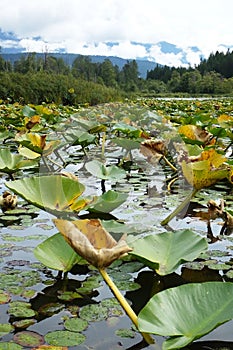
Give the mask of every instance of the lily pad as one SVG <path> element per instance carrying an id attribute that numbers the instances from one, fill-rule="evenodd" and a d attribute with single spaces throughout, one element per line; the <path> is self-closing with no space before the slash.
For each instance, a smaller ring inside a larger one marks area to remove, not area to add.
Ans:
<path id="1" fill-rule="evenodd" d="M 12 325 L 8 324 L 0 323 L 0 337 L 2 337 L 7 334 L 11 332 L 14 328 Z"/>
<path id="2" fill-rule="evenodd" d="M 66 135 L 66 138 L 69 139 L 67 140 L 73 144 L 71 145 L 79 145 L 83 148 L 84 148 L 96 142 L 96 136 L 85 131 L 79 130 L 77 129 L 70 132 L 70 133 Z"/>
<path id="3" fill-rule="evenodd" d="M 63 308 L 64 310 L 64 305 L 59 303 L 50 303 L 41 306 L 38 311 L 39 313 L 48 316 L 53 316 L 54 314 L 59 313 Z"/>
<path id="4" fill-rule="evenodd" d="M 112 139 L 112 142 L 116 144 L 124 149 L 127 149 L 125 150 L 130 151 L 134 149 L 138 149 L 140 148 L 141 140 L 135 140 L 124 138 L 116 138 Z"/>
<path id="5" fill-rule="evenodd" d="M 59 346 L 41 345 L 41 346 L 31 349 L 34 350 L 45 350 L 43 349 L 50 350 L 68 350 L 68 347 Z"/>
<path id="6" fill-rule="evenodd" d="M 46 142 L 47 135 L 41 135 L 37 133 L 30 133 L 32 132 L 16 136 L 16 140 L 21 146 L 25 147 L 34 152 L 46 156 L 52 153 L 60 144 L 60 140 L 55 140 L 48 142 Z"/>
<path id="7" fill-rule="evenodd" d="M 8 174 L 12 174 L 22 169 L 34 167 L 38 164 L 37 161 L 29 160 L 25 160 L 23 156 L 19 154 L 11 153 L 10 149 L 6 148 L 1 148 L 0 151 L 0 168 L 1 172 L 4 172 Z"/>
<path id="8" fill-rule="evenodd" d="M 53 269 L 63 271 L 63 272 L 70 271 L 73 266 L 83 259 L 73 250 L 60 233 L 57 233 L 44 241 L 38 245 L 34 250 L 34 254 L 38 260 L 42 262 L 44 265 L 49 267 Z"/>
<path id="9" fill-rule="evenodd" d="M 34 319 L 24 319 L 26 320 L 22 320 L 16 321 L 14 322 L 13 325 L 15 328 L 25 329 L 32 325 L 36 323 L 36 320 Z"/>
<path id="10" fill-rule="evenodd" d="M 23 350 L 22 346 L 10 341 L 11 342 L 1 342 L 1 350 Z"/>
<path id="11" fill-rule="evenodd" d="M 117 330 L 116 329 L 115 334 L 118 336 L 122 338 L 135 338 L 135 332 L 133 330 L 129 329 L 122 329 L 122 328 Z"/>
<path id="12" fill-rule="evenodd" d="M 0 290 L 0 304 L 5 304 L 9 302 L 11 298 L 9 294 L 2 290 Z"/>
<path id="13" fill-rule="evenodd" d="M 59 346 L 76 346 L 81 344 L 85 341 L 86 337 L 82 334 L 77 332 L 73 332 L 66 330 L 62 331 L 56 331 L 50 332 L 45 335 L 45 339 L 47 343 L 52 345 Z"/>
<path id="14" fill-rule="evenodd" d="M 121 168 L 115 165 L 107 166 L 101 162 L 97 160 L 93 160 L 85 164 L 85 166 L 88 172 L 97 177 L 104 180 L 119 180 L 126 177 L 126 172 Z"/>
<path id="15" fill-rule="evenodd" d="M 74 332 L 80 332 L 84 330 L 88 327 L 88 322 L 85 320 L 81 320 L 83 319 L 79 318 L 75 317 L 77 318 L 70 318 L 64 322 L 64 327 L 68 330 Z"/>
<path id="16" fill-rule="evenodd" d="M 168 289 L 154 295 L 140 312 L 138 316 L 139 328 L 141 332 L 151 333 L 164 336 L 170 336 L 163 344 L 162 350 L 180 349 L 193 341 L 201 337 L 217 327 L 233 318 L 233 284 L 229 282 L 222 283 L 218 282 L 205 282 L 203 283 L 191 283 Z"/>
<path id="17" fill-rule="evenodd" d="M 13 338 L 16 343 L 23 346 L 28 347 L 38 346 L 43 344 L 44 342 L 44 337 L 41 335 L 35 332 L 29 331 L 21 331 L 23 332 L 16 333 Z"/>
<path id="18" fill-rule="evenodd" d="M 207 250 L 208 246 L 207 241 L 199 235 L 190 230 L 180 230 L 175 232 L 163 232 L 159 234 L 155 234 L 144 237 L 137 240 L 133 237 L 132 243 L 130 243 L 130 236 L 128 239 L 128 244 L 134 249 L 130 253 L 144 263 L 153 269 L 155 269 L 158 274 L 163 275 L 169 274 L 175 271 L 183 262 L 195 260 L 203 251 Z"/>
<path id="19" fill-rule="evenodd" d="M 58 175 L 50 175 L 52 176 L 47 176 L 24 178 L 18 180 L 6 182 L 6 186 L 29 202 L 38 207 L 42 209 L 49 210 L 53 212 L 71 212 L 76 209 L 77 205 L 76 202 L 85 189 L 84 185 L 77 181 L 64 176 Z M 84 208 L 86 204 L 85 200 L 82 204 Z M 80 211 L 83 208 L 79 208 Z"/>
<path id="20" fill-rule="evenodd" d="M 82 300 L 83 296 L 77 292 L 71 291 L 66 291 L 62 292 L 63 291 L 59 292 L 58 299 L 60 300 L 67 301 L 65 302 L 70 301 L 71 301 L 75 299 L 79 299 L 81 298 Z"/>
<path id="21" fill-rule="evenodd" d="M 82 307 L 80 311 L 80 317 L 83 319 L 88 321 L 89 322 L 94 322 L 101 321 L 107 319 L 108 315 L 108 308 L 99 304 L 90 304 Z"/>
<path id="22" fill-rule="evenodd" d="M 26 302 L 20 301 L 12 301 L 9 305 L 9 309 L 8 311 L 10 315 L 15 317 L 22 318 L 30 318 L 36 315 L 36 313 L 35 311 L 31 309 L 31 304 Z"/>
<path id="23" fill-rule="evenodd" d="M 89 211 L 90 212 L 96 212 L 109 213 L 124 203 L 128 196 L 127 194 L 114 191 L 115 190 L 109 190 L 98 198 L 96 202 L 85 209 Z"/>

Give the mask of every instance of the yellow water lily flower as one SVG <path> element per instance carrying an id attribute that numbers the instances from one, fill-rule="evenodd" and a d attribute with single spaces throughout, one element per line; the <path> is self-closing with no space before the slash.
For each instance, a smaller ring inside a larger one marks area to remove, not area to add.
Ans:
<path id="1" fill-rule="evenodd" d="M 181 162 L 181 166 L 183 174 L 186 179 L 194 188 L 199 189 L 210 186 L 214 184 L 218 181 L 228 177 L 229 180 L 230 168 L 228 165 L 224 163 L 226 161 L 226 157 L 218 153 L 214 149 L 210 149 L 204 151 L 197 157 L 190 158 Z"/>
<path id="2" fill-rule="evenodd" d="M 180 126 L 178 130 L 180 134 L 191 140 L 195 140 L 201 142 L 206 145 L 213 144 L 215 143 L 215 139 L 213 139 L 213 135 L 207 131 L 200 127 L 190 124 L 191 125 L 187 124 L 189 125 L 184 125 Z"/>
<path id="3" fill-rule="evenodd" d="M 29 149 L 35 153 L 45 156 L 46 156 L 52 153 L 55 148 L 60 144 L 60 140 L 55 140 L 47 142 L 48 141 L 46 139 L 48 135 L 41 135 L 37 133 L 27 132 L 29 133 L 23 134 L 17 134 L 16 137 L 16 141 L 20 143 L 20 144 L 25 147 L 21 147 L 21 152 L 22 154 L 24 148 L 28 148 Z"/>

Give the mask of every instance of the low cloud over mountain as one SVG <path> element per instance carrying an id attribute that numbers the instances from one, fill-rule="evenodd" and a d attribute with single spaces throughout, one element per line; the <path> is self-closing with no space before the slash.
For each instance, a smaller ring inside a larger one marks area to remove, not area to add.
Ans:
<path id="1" fill-rule="evenodd" d="M 120 57 L 126 59 L 134 59 L 153 62 L 153 63 L 158 64 L 178 67 L 181 66 L 188 67 L 189 65 L 193 66 L 199 64 L 201 58 L 208 58 L 209 53 L 203 52 L 196 46 L 182 47 L 176 45 L 165 41 L 161 41 L 156 43 L 145 43 L 129 41 L 109 42 L 82 43 L 76 44 L 75 49 L 72 49 L 72 46 L 65 42 L 46 42 L 40 37 L 24 38 L 20 38 L 11 32 L 4 32 L 0 30 L 0 45 L 2 54 L 28 52 L 45 52 L 45 51 L 53 53 L 72 53 L 93 56 L 111 56 Z M 222 52 L 226 52 L 228 49 L 233 50 L 233 45 L 229 46 L 222 44 L 220 44 L 217 49 Z M 213 49 L 213 53 L 217 52 Z"/>

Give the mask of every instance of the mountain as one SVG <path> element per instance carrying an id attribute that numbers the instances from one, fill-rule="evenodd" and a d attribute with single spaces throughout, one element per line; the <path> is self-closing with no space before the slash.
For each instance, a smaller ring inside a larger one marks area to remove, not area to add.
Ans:
<path id="1" fill-rule="evenodd" d="M 118 57 L 111 56 L 89 55 L 90 58 L 93 63 L 102 63 L 105 59 L 109 59 L 112 63 L 113 65 L 117 65 L 119 68 L 121 70 L 125 64 L 129 61 L 131 61 L 131 59 L 125 59 Z M 147 60 L 143 60 L 137 59 L 136 60 L 138 67 L 139 75 L 140 77 L 145 79 L 147 74 L 147 71 L 153 70 L 157 64 L 153 62 Z M 57 58 L 62 58 L 67 65 L 72 66 L 72 64 L 75 59 L 78 55 L 79 54 L 61 53 L 48 53 L 48 54 Z M 19 60 L 22 55 L 28 55 L 28 53 L 16 52 L 18 53 L 1 53 L 1 57 L 6 61 L 10 61 L 12 64 L 16 61 Z M 45 54 L 43 53 L 36 53 L 37 57 L 41 57 L 43 58 Z"/>
<path id="2" fill-rule="evenodd" d="M 122 68 L 128 60 L 136 59 L 141 77 L 145 78 L 147 71 L 153 69 L 157 64 L 178 67 L 184 66 L 185 67 L 198 65 L 203 58 L 209 58 L 196 46 L 190 46 L 182 47 L 178 45 L 164 41 L 153 43 L 143 43 L 134 41 L 124 42 L 101 42 L 80 44 L 80 48 L 78 53 L 68 53 L 65 43 L 50 43 L 46 42 L 40 37 L 24 38 L 20 38 L 12 32 L 5 32 L 0 29 L 0 51 L 2 56 L 12 61 L 16 60 L 19 54 L 31 52 L 36 52 L 44 54 L 40 52 L 49 52 L 55 56 L 62 57 L 66 63 L 71 64 L 77 55 L 80 54 L 89 56 L 93 62 L 101 62 L 107 58 L 111 60 L 113 64 Z M 215 53 L 216 51 L 225 52 L 233 49 L 233 45 L 228 46 L 220 43 L 217 48 L 211 53 Z"/>

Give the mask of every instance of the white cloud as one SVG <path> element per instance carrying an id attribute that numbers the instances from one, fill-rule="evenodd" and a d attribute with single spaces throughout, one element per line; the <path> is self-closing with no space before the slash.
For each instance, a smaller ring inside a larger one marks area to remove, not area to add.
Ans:
<path id="1" fill-rule="evenodd" d="M 162 52 L 160 47 L 156 45 L 153 45 L 150 50 L 150 56 L 153 61 L 156 57 L 156 61 L 157 63 L 165 65 L 178 67 L 182 65 L 182 53 L 175 54 L 173 53 L 164 53 Z"/>
<path id="2" fill-rule="evenodd" d="M 3 31 L 12 31 L 32 50 L 43 50 L 46 44 L 51 50 L 61 47 L 67 48 L 68 52 L 87 54 L 115 55 L 128 58 L 144 57 L 146 52 L 144 46 L 130 44 L 130 41 L 155 44 L 161 41 L 167 41 L 183 48 L 197 45 L 206 57 L 212 52 L 216 51 L 218 44 L 233 45 L 232 32 L 232 20 L 233 4 L 232 0 L 197 0 L 193 1 L 183 0 L 172 1 L 168 0 L 103 0 L 99 1 L 93 0 L 35 0 L 31 1 L 25 0 L 0 0 L 1 11 L 0 16 L 0 26 Z M 182 58 L 178 55 L 163 54 L 155 46 L 150 53 L 154 57 L 170 62 L 174 65 L 178 65 Z M 198 63 L 199 54 L 189 51 L 186 56 L 194 63 Z M 119 46 L 114 46 L 110 49 L 105 43 L 111 41 L 119 41 Z M 41 36 L 41 41 L 36 43 L 31 40 L 36 36 Z"/>

